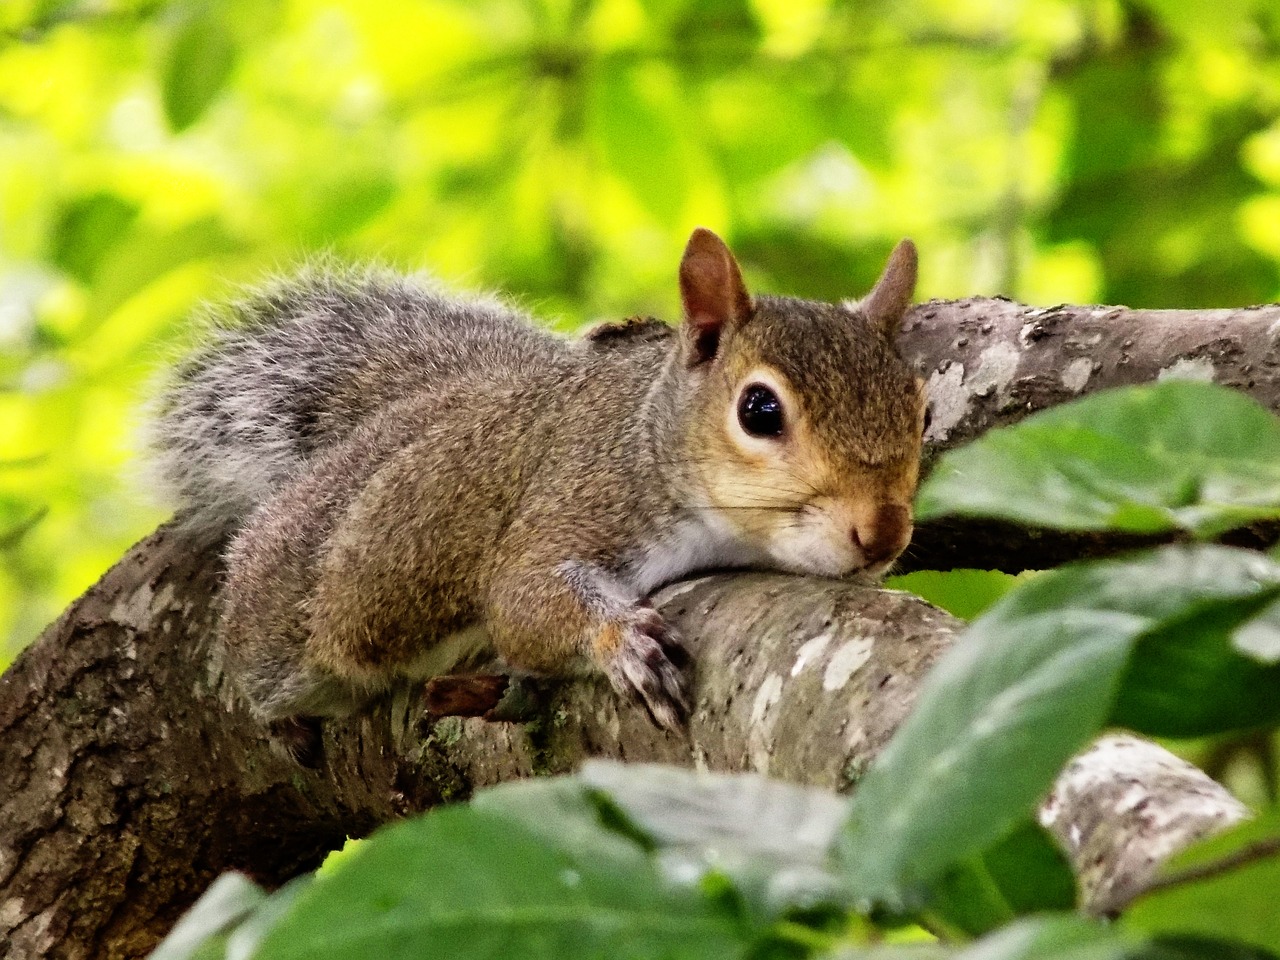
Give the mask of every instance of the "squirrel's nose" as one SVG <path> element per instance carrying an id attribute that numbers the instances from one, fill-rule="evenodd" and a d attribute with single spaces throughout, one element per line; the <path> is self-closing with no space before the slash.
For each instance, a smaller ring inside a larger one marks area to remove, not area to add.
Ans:
<path id="1" fill-rule="evenodd" d="M 875 505 L 868 516 L 855 523 L 851 531 L 852 542 L 863 554 L 866 564 L 871 565 L 896 557 L 908 544 L 912 531 L 912 518 L 910 508 L 902 505 L 884 503 Z"/>

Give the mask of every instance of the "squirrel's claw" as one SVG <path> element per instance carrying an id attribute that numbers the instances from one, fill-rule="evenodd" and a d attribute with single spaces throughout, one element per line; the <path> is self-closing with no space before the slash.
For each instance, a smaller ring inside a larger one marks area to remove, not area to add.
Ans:
<path id="1" fill-rule="evenodd" d="M 641 608 L 630 622 L 609 625 L 603 632 L 615 640 L 603 659 L 605 671 L 616 690 L 643 705 L 656 725 L 676 733 L 684 733 L 690 713 L 686 668 L 690 659 L 679 636 L 654 609 Z"/>

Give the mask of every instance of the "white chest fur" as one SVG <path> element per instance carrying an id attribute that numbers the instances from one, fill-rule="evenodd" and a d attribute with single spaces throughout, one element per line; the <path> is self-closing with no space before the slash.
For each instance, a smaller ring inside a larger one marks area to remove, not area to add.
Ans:
<path id="1" fill-rule="evenodd" d="M 628 565 L 625 578 L 638 597 L 645 597 L 659 587 L 699 571 L 721 568 L 737 568 L 763 565 L 766 558 L 761 551 L 743 542 L 739 534 L 721 518 L 709 512 L 696 518 L 679 521 L 665 536 L 642 552 Z"/>

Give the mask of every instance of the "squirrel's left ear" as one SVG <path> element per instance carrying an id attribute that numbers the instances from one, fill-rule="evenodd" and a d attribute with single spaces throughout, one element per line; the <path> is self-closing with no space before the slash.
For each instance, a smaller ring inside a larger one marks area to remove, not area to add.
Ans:
<path id="1" fill-rule="evenodd" d="M 752 303 L 744 284 L 738 264 L 724 242 L 713 231 L 698 227 L 690 237 L 681 262 L 679 276 L 684 316 L 683 330 L 690 350 L 690 366 L 713 360 L 717 353 L 721 334 L 727 324 L 745 319 L 752 311 Z"/>
<path id="2" fill-rule="evenodd" d="M 904 317 L 912 302 L 917 279 L 918 256 L 914 243 L 909 239 L 902 239 L 894 249 L 881 276 L 871 291 L 857 303 L 858 309 L 877 327 L 890 337 L 895 336 Z"/>

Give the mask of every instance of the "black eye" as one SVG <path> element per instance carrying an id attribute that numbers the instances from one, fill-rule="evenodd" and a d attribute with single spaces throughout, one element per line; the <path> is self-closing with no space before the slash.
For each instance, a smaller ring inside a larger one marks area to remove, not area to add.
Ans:
<path id="1" fill-rule="evenodd" d="M 782 403 L 772 390 L 764 386 L 757 384 L 746 387 L 740 398 L 738 408 L 738 418 L 743 429 L 748 433 L 755 436 L 777 436 L 782 433 L 784 425 Z"/>
<path id="2" fill-rule="evenodd" d="M 923 425 L 922 432 L 927 432 L 932 422 L 932 414 L 930 406 L 925 408 L 923 419 Z"/>

